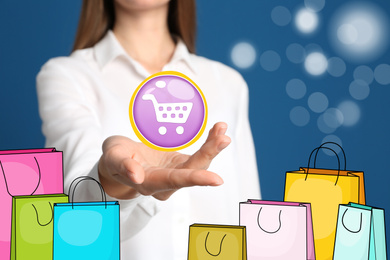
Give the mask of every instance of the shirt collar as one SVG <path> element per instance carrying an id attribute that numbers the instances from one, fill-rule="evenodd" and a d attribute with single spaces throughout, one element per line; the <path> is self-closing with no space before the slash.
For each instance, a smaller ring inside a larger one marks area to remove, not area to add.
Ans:
<path id="1" fill-rule="evenodd" d="M 135 68 L 142 67 L 138 62 L 128 55 L 119 42 L 116 38 L 113 32 L 110 29 L 103 38 L 94 47 L 95 56 L 98 64 L 102 69 L 112 61 L 118 57 L 122 56 L 129 60 L 129 61 Z M 183 61 L 195 74 L 198 71 L 194 62 L 191 58 L 191 55 L 183 41 L 178 37 L 176 37 L 176 48 L 173 55 L 171 59 L 167 65 L 174 64 L 177 62 Z"/>

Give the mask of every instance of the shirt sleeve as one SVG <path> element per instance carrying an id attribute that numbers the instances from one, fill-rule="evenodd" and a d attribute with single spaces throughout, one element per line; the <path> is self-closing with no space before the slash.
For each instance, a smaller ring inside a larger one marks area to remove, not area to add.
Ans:
<path id="1" fill-rule="evenodd" d="M 239 107 L 237 123 L 237 129 L 235 135 L 235 139 L 237 150 L 238 164 L 240 168 L 240 172 L 242 172 L 244 177 L 240 178 L 240 193 L 241 201 L 245 201 L 250 198 L 261 199 L 258 170 L 257 166 L 255 148 L 249 121 L 249 92 L 248 87 L 244 79 L 241 78 L 241 90 L 239 100 Z"/>
<path id="2" fill-rule="evenodd" d="M 64 192 L 68 193 L 69 186 L 74 179 L 81 176 L 89 176 L 99 181 L 98 169 L 97 165 L 102 152 L 101 147 L 105 138 L 99 118 L 98 113 L 90 100 L 90 95 L 94 94 L 92 89 L 85 84 L 87 79 L 82 78 L 82 74 L 76 70 L 82 71 L 85 65 L 70 61 L 70 58 L 57 58 L 51 60 L 43 66 L 37 77 L 37 92 L 39 107 L 39 111 L 42 121 L 42 131 L 46 139 L 46 145 L 63 151 L 64 171 Z M 149 196 L 142 196 L 129 200 L 118 200 L 107 195 L 107 199 L 119 201 L 121 210 L 120 214 L 121 222 L 121 240 L 127 239 L 134 235 L 145 226 L 158 210 L 153 198 Z M 74 201 L 92 201 L 100 199 L 100 190 L 94 182 L 86 181 L 77 186 Z"/>

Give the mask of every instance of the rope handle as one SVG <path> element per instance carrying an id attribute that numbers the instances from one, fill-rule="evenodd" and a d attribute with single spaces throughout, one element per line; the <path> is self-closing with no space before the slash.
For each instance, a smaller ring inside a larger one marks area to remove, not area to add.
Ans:
<path id="1" fill-rule="evenodd" d="M 210 252 L 207 248 L 207 240 L 210 232 L 208 232 L 205 239 L 205 249 L 208 254 L 215 257 L 219 255 L 220 255 L 220 254 L 222 250 L 222 244 L 227 234 L 224 235 L 220 243 L 220 245 L 219 252 L 216 254 L 214 254 L 210 253 Z"/>
<path id="2" fill-rule="evenodd" d="M 49 202 L 48 202 L 50 206 L 52 213 L 50 221 L 45 224 L 41 224 L 39 220 L 38 213 L 38 212 L 34 204 L 32 204 L 32 206 L 34 209 L 36 213 L 37 219 L 38 224 L 41 226 L 46 226 L 48 225 L 53 221 L 54 213 L 52 204 Z"/>
<path id="3" fill-rule="evenodd" d="M 101 191 L 102 199 L 105 203 L 105 209 L 107 209 L 107 200 L 105 192 L 101 184 L 95 179 L 89 176 L 80 176 L 73 180 L 71 184 L 70 185 L 68 195 L 72 194 L 71 199 L 72 209 L 74 209 L 74 196 L 77 185 L 83 181 L 88 180 L 95 181 L 93 182 L 97 183 Z M 72 186 L 73 187 L 73 191 L 71 194 Z M 76 185 L 75 183 L 76 181 Z M 74 184 L 74 188 L 73 186 Z"/>
<path id="4" fill-rule="evenodd" d="M 349 227 L 348 229 L 344 223 L 344 219 L 345 215 L 348 210 L 348 207 L 344 212 L 342 216 L 342 220 L 341 221 L 344 228 L 348 231 L 352 233 L 359 233 L 361 231 L 362 227 L 362 212 L 360 212 L 360 225 L 359 229 L 355 231 L 354 230 L 350 230 Z"/>
<path id="5" fill-rule="evenodd" d="M 340 173 L 340 159 L 338 155 L 333 149 L 327 147 L 323 147 L 322 146 L 315 148 L 311 153 L 309 157 L 306 176 L 305 178 L 305 182 L 307 180 L 310 168 L 310 166 L 311 158 L 314 152 L 319 150 L 320 149 L 326 149 L 331 151 L 336 155 L 338 162 L 338 173 L 337 178 L 335 183 L 335 187 L 336 186 L 339 179 Z"/>
<path id="6" fill-rule="evenodd" d="M 39 178 L 38 176 L 38 182 L 35 188 L 31 194 L 29 195 L 33 195 L 35 193 L 39 186 L 41 181 L 41 172 L 39 164 L 35 156 L 34 158 L 37 165 Z M 12 197 L 15 196 L 10 193 L 6 177 L 4 168 L 2 163 L 0 159 L 0 166 L 4 177 L 4 181 L 6 186 L 7 193 Z"/>
<path id="7" fill-rule="evenodd" d="M 341 150 L 343 154 L 344 160 L 344 171 L 346 171 L 346 167 L 347 163 L 346 156 L 345 152 L 341 145 L 335 142 L 324 142 L 326 143 L 322 143 L 319 147 L 323 147 L 325 145 L 329 144 L 333 144 L 339 147 Z M 319 150 L 317 150 L 314 158 L 314 164 L 313 168 L 316 168 L 316 163 L 317 157 Z"/>
<path id="8" fill-rule="evenodd" d="M 274 234 L 278 232 L 281 228 L 282 225 L 281 220 L 281 216 L 282 210 L 279 211 L 279 227 L 274 231 L 268 231 L 262 228 L 260 224 L 260 214 L 263 207 L 261 207 L 258 213 L 257 219 L 257 223 L 260 229 L 264 232 L 270 234 Z"/>

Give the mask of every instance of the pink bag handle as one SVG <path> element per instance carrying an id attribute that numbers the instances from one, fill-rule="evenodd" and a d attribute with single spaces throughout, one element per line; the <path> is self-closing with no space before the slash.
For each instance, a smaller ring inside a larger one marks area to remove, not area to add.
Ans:
<path id="1" fill-rule="evenodd" d="M 41 178 L 41 173 L 39 164 L 35 156 L 34 158 L 37 165 L 39 176 L 38 182 L 36 187 L 32 193 L 30 194 L 33 195 L 35 193 L 38 188 L 40 184 Z M 2 170 L 3 174 L 6 187 L 7 192 L 12 198 L 13 196 L 9 191 L 8 184 L 7 182 L 5 173 L 1 160 L 0 161 L 0 166 Z"/>
<path id="2" fill-rule="evenodd" d="M 273 231 L 268 231 L 262 228 L 260 224 L 260 215 L 262 208 L 262 206 L 259 211 L 257 219 L 257 223 L 260 229 L 264 232 L 269 234 L 273 234 L 278 232 L 281 228 L 282 225 L 281 220 L 281 216 L 282 210 L 279 211 L 279 226 L 277 230 Z"/>

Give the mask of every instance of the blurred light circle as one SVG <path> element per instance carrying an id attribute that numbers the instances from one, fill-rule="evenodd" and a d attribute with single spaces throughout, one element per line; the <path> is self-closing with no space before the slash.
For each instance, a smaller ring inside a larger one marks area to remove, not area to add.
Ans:
<path id="1" fill-rule="evenodd" d="M 334 135 L 327 135 L 322 141 L 321 143 L 332 142 L 339 144 L 342 148 L 342 142 L 340 138 L 338 136 Z M 326 147 L 328 147 L 333 150 L 338 154 L 340 154 L 341 150 L 337 145 L 331 144 L 326 144 Z M 330 156 L 335 156 L 335 154 L 330 150 L 326 149 L 322 149 L 324 153 Z M 340 167 L 343 167 L 343 162 L 341 161 Z M 344 160 L 344 158 L 340 158 L 340 160 Z"/>
<path id="2" fill-rule="evenodd" d="M 302 63 L 305 59 L 306 52 L 304 47 L 302 45 L 295 43 L 291 43 L 286 49 L 286 55 L 289 60 L 293 63 L 298 64 L 298 63 Z"/>
<path id="3" fill-rule="evenodd" d="M 361 114 L 359 106 L 354 102 L 352 101 L 343 101 L 338 107 L 338 108 L 341 112 L 343 115 L 343 126 L 353 126 L 360 120 L 360 116 Z"/>
<path id="4" fill-rule="evenodd" d="M 350 24 L 343 24 L 338 28 L 337 33 L 338 39 L 343 43 L 347 45 L 354 44 L 358 39 L 359 34 L 357 28 Z"/>
<path id="5" fill-rule="evenodd" d="M 374 75 L 375 79 L 378 83 L 382 85 L 386 85 L 390 84 L 390 65 L 386 64 L 380 64 L 375 68 Z"/>
<path id="6" fill-rule="evenodd" d="M 276 6 L 271 12 L 271 18 L 274 23 L 279 26 L 285 26 L 289 24 L 291 20 L 291 14 L 289 10 L 286 7 L 282 6 Z"/>
<path id="7" fill-rule="evenodd" d="M 328 64 L 326 57 L 321 53 L 319 52 L 314 52 L 312 53 L 311 53 L 306 57 L 304 65 L 307 72 L 312 75 L 317 76 L 322 74 L 327 70 Z"/>
<path id="8" fill-rule="evenodd" d="M 342 125 L 344 120 L 342 112 L 339 109 L 335 108 L 328 108 L 323 114 L 324 123 L 329 127 L 335 129 L 341 126 Z"/>
<path id="9" fill-rule="evenodd" d="M 324 94 L 320 92 L 315 92 L 310 95 L 308 99 L 308 105 L 311 110 L 316 113 L 320 113 L 326 110 L 328 107 L 329 102 L 327 96 Z"/>
<path id="10" fill-rule="evenodd" d="M 366 99 L 369 96 L 370 90 L 369 86 L 365 81 L 358 79 L 359 80 L 355 80 L 350 84 L 349 89 L 350 94 L 354 99 L 358 100 L 362 100 Z"/>
<path id="11" fill-rule="evenodd" d="M 304 82 L 302 80 L 294 78 L 294 79 L 289 80 L 286 85 L 286 91 L 289 97 L 293 99 L 300 99 L 304 97 L 306 93 L 306 86 Z"/>
<path id="12" fill-rule="evenodd" d="M 317 122 L 317 126 L 319 130 L 323 133 L 328 134 L 333 133 L 336 129 L 337 128 L 329 127 L 325 122 L 324 115 L 322 114 L 318 117 Z"/>
<path id="13" fill-rule="evenodd" d="M 315 12 L 319 12 L 320 11 L 324 8 L 325 4 L 325 0 L 305 0 L 304 3 L 306 7 L 307 8 Z"/>
<path id="14" fill-rule="evenodd" d="M 310 115 L 306 108 L 305 108 L 301 106 L 295 106 L 290 112 L 290 119 L 293 124 L 301 127 L 307 125 L 310 119 Z"/>
<path id="15" fill-rule="evenodd" d="M 240 42 L 235 45 L 232 49 L 231 54 L 231 59 L 234 65 L 239 68 L 242 69 L 246 69 L 250 67 L 254 64 L 256 57 L 256 51 L 255 49 L 250 43 L 246 42 Z"/>
<path id="16" fill-rule="evenodd" d="M 362 80 L 366 82 L 367 84 L 371 84 L 372 83 L 374 78 L 374 74 L 373 70 L 370 67 L 363 65 L 359 66 L 354 70 L 353 76 L 355 80 Z"/>
<path id="17" fill-rule="evenodd" d="M 382 55 L 387 49 L 389 39 L 388 34 L 389 29 L 388 28 L 389 21 L 387 15 L 382 9 L 370 2 L 354 2 L 345 5 L 335 12 L 334 16 L 331 20 L 329 35 L 331 43 L 340 56 L 350 61 L 359 63 L 373 61 Z"/>
<path id="18" fill-rule="evenodd" d="M 317 28 L 318 24 L 318 16 L 316 13 L 309 9 L 305 8 L 302 8 L 296 15 L 295 20 L 295 24 L 299 31 L 306 34 L 312 32 Z"/>
<path id="19" fill-rule="evenodd" d="M 346 70 L 346 65 L 344 61 L 340 58 L 336 57 L 331 57 L 333 58 L 328 59 L 328 65 L 327 70 L 330 75 L 334 77 L 339 77 L 345 74 Z"/>
<path id="20" fill-rule="evenodd" d="M 276 70 L 280 67 L 281 61 L 280 55 L 276 52 L 271 50 L 268 50 L 263 53 L 260 58 L 260 64 L 264 70 L 271 72 Z"/>

